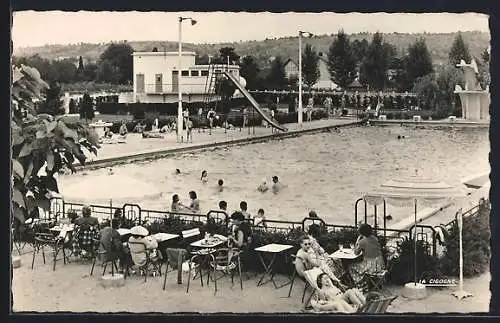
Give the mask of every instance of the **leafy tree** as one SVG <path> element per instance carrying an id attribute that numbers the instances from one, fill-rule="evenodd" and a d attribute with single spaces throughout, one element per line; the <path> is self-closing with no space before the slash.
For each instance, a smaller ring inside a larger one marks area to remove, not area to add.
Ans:
<path id="1" fill-rule="evenodd" d="M 202 56 L 196 56 L 196 65 L 208 65 L 209 63 L 209 56 L 206 54 Z"/>
<path id="2" fill-rule="evenodd" d="M 329 49 L 327 65 L 332 81 L 341 87 L 344 88 L 355 80 L 357 74 L 356 71 L 356 58 L 354 54 L 349 40 L 343 30 L 339 30 L 337 37 L 332 43 Z"/>
<path id="3" fill-rule="evenodd" d="M 41 79 L 40 74 L 36 69 L 25 65 L 19 67 L 13 67 L 12 73 L 11 102 L 13 107 L 11 124 L 12 144 L 12 169 L 13 183 L 12 202 L 13 206 L 12 211 L 14 217 L 18 223 L 23 223 L 26 218 L 36 215 L 39 206 L 46 210 L 50 207 L 48 187 L 50 182 L 57 184 L 52 175 L 57 172 L 65 165 L 75 171 L 73 164 L 76 158 L 83 166 L 86 160 L 83 148 L 96 154 L 99 147 L 97 135 L 93 129 L 79 123 L 67 123 L 60 117 L 56 117 L 46 114 L 37 114 L 33 103 L 33 99 L 40 99 L 42 91 L 49 88 L 46 82 Z M 38 172 L 45 163 L 47 176 L 39 177 Z M 27 196 L 28 191 L 33 192 L 34 197 Z"/>
<path id="4" fill-rule="evenodd" d="M 215 87 L 215 91 L 217 95 L 220 95 L 222 100 L 225 101 L 229 101 L 232 97 L 236 89 L 236 87 L 226 76 L 220 75 L 216 80 Z"/>
<path id="5" fill-rule="evenodd" d="M 363 59 L 366 54 L 369 44 L 367 40 L 365 39 L 359 40 L 357 39 L 352 42 L 351 46 L 352 54 L 358 65 L 362 62 Z"/>
<path id="6" fill-rule="evenodd" d="M 236 54 L 234 48 L 232 47 L 223 47 L 219 49 L 220 59 L 220 63 L 225 64 L 227 64 L 228 58 L 229 56 L 229 62 L 234 64 L 239 62 L 240 56 Z"/>
<path id="7" fill-rule="evenodd" d="M 392 48 L 383 43 L 383 36 L 378 32 L 374 34 L 372 41 L 367 49 L 367 51 L 360 68 L 360 83 L 369 85 L 372 90 L 380 90 L 384 89 L 387 82 L 387 71 L 391 62 Z"/>
<path id="8" fill-rule="evenodd" d="M 424 76 L 433 72 L 433 68 L 432 61 L 431 57 L 426 45 L 424 38 L 420 38 L 414 43 L 409 46 L 408 50 L 408 54 L 404 60 L 404 70 L 405 80 L 407 85 L 406 90 L 412 89 L 413 84 L 417 78 Z"/>
<path id="9" fill-rule="evenodd" d="M 101 61 L 98 67 L 97 74 L 97 81 L 105 83 L 109 83 L 116 84 L 120 82 L 119 77 L 120 79 L 120 73 L 117 67 L 112 65 L 111 61 L 106 60 L 102 61 Z"/>
<path id="10" fill-rule="evenodd" d="M 94 118 L 94 106 L 93 101 L 89 94 L 85 93 L 82 98 L 79 108 L 80 119 L 91 120 Z"/>
<path id="11" fill-rule="evenodd" d="M 76 113 L 77 111 L 77 106 L 74 99 L 72 97 L 69 102 L 69 113 L 72 114 Z"/>
<path id="12" fill-rule="evenodd" d="M 449 53 L 449 59 L 450 63 L 454 66 L 460 63 L 460 60 L 464 60 L 467 64 L 471 62 L 471 56 L 467 45 L 463 39 L 463 38 L 460 32 L 459 32 L 455 38 Z"/>
<path id="13" fill-rule="evenodd" d="M 71 60 L 65 59 L 66 60 L 56 61 L 52 62 L 51 66 L 52 74 L 54 75 L 54 79 L 51 82 L 55 81 L 61 83 L 67 84 L 76 81 L 77 72 L 77 68 Z"/>
<path id="14" fill-rule="evenodd" d="M 64 113 L 63 101 L 61 99 L 61 88 L 59 84 L 54 82 L 50 84 L 49 88 L 46 90 L 45 99 L 40 106 L 38 112 L 48 114 L 53 116 L 65 114 Z"/>
<path id="15" fill-rule="evenodd" d="M 110 44 L 101 55 L 99 60 L 100 80 L 105 80 L 111 83 L 126 84 L 133 80 L 133 56 L 132 58 L 133 49 L 128 43 L 119 43 L 117 44 Z M 103 68 L 103 64 L 107 64 Z"/>
<path id="16" fill-rule="evenodd" d="M 286 75 L 285 71 L 284 64 L 280 56 L 277 56 L 273 61 L 271 65 L 271 68 L 267 77 L 267 84 L 270 89 L 281 90 L 282 88 L 283 90 L 286 85 Z"/>
<path id="17" fill-rule="evenodd" d="M 481 54 L 481 57 L 483 61 L 484 62 L 488 64 L 489 64 L 490 58 L 490 54 L 488 50 L 489 49 L 485 49 Z"/>
<path id="18" fill-rule="evenodd" d="M 240 65 L 240 74 L 247 82 L 247 88 L 250 89 L 255 89 L 257 86 L 257 77 L 260 71 L 259 67 L 254 57 L 250 56 L 245 56 L 242 60 L 242 61 Z"/>
<path id="19" fill-rule="evenodd" d="M 86 81 L 92 81 L 97 80 L 97 78 L 99 67 L 95 64 L 93 63 L 89 63 L 84 66 L 83 75 L 83 80 Z"/>
<path id="20" fill-rule="evenodd" d="M 416 94 L 419 101 L 424 109 L 436 110 L 440 95 L 440 90 L 436 78 L 435 74 L 428 74 L 424 76 L 417 78 L 413 87 L 412 92 Z"/>
<path id="21" fill-rule="evenodd" d="M 310 44 L 307 44 L 302 55 L 302 68 L 303 82 L 310 88 L 316 83 L 320 76 L 319 65 L 318 66 L 319 61 L 319 57 L 317 53 Z"/>
<path id="22" fill-rule="evenodd" d="M 83 60 L 82 56 L 79 56 L 78 69 L 77 67 L 78 72 L 83 72 L 84 68 Z"/>

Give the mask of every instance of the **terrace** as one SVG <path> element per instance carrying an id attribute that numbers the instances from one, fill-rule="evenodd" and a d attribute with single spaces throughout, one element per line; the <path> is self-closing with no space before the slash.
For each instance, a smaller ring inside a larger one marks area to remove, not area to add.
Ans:
<path id="1" fill-rule="evenodd" d="M 149 277 L 146 282 L 138 277 L 132 276 L 127 278 L 123 287 L 117 288 L 103 288 L 99 283 L 100 270 L 96 270 L 93 276 L 89 276 L 91 263 L 73 261 L 65 265 L 60 262 L 54 272 L 51 265 L 44 265 L 41 257 L 35 257 L 34 269 L 30 268 L 33 251 L 29 242 L 23 245 L 18 243 L 14 244 L 13 255 L 20 254 L 22 266 L 14 270 L 12 289 L 14 297 L 14 311 L 24 311 L 121 312 L 237 312 L 241 313 L 260 312 L 300 312 L 302 308 L 301 295 L 305 284 L 297 279 L 289 296 L 289 286 L 275 290 L 272 284 L 257 286 L 258 276 L 264 270 L 255 257 L 247 269 L 257 275 L 244 278 L 242 291 L 237 284 L 232 285 L 229 278 L 218 280 L 218 291 L 215 295 L 213 282 L 202 287 L 198 280 L 192 280 L 189 293 L 186 293 L 187 274 L 183 272 L 183 285 L 178 285 L 175 273 L 169 273 L 165 290 L 162 289 L 163 277 Z M 489 274 L 484 274 L 478 277 L 467 279 L 463 285 L 476 296 L 466 301 L 459 301 L 452 297 L 450 289 L 429 288 L 428 297 L 422 300 L 409 300 L 399 296 L 387 310 L 392 313 L 413 312 L 431 313 L 440 312 L 483 312 L 488 310 L 489 291 L 488 286 Z M 349 242 L 356 237 L 355 226 L 343 226 L 327 224 L 323 220 L 315 218 L 306 218 L 300 221 L 265 220 L 267 228 L 253 227 L 253 234 L 256 244 L 277 243 L 288 243 L 294 246 L 290 253 L 297 251 L 297 237 L 312 223 L 324 223 L 328 229 L 328 235 L 333 243 L 324 249 L 337 250 L 339 244 Z M 209 218 L 222 225 L 227 216 L 221 211 L 212 211 L 204 215 L 185 214 L 142 209 L 137 205 L 125 205 L 121 208 L 129 226 L 140 223 L 149 229 L 151 233 L 161 232 L 178 233 L 184 229 L 198 227 L 203 231 Z M 57 200 L 45 217 L 44 221 L 54 223 L 66 217 L 71 210 L 79 210 L 82 204 Z M 391 230 L 378 225 L 380 241 L 387 241 L 386 246 L 390 245 L 390 240 L 397 241 L 411 236 L 416 231 L 422 233 L 426 228 L 422 225 L 406 230 Z M 294 269 L 289 256 L 277 265 L 277 281 L 284 282 Z M 436 238 L 435 234 L 416 234 L 431 254 L 435 252 Z M 100 205 L 92 205 L 93 214 L 108 218 L 117 208 Z M 384 286 L 383 294 L 401 295 L 403 287 L 389 283 Z M 464 213 L 466 217 L 476 216 L 481 208 L 477 206 Z M 252 302 L 239 302 L 234 300 L 252 299 Z M 74 293 L 74 297 L 67 297 L 68 292 Z M 453 226 L 453 220 L 447 226 Z"/>

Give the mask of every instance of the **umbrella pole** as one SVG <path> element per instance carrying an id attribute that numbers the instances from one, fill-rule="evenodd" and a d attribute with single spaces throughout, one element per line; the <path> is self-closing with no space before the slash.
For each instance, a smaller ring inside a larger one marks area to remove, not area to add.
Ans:
<path id="1" fill-rule="evenodd" d="M 461 300 L 462 299 L 472 296 L 472 294 L 466 291 L 464 291 L 463 286 L 463 224 L 462 209 L 459 210 L 459 215 L 457 219 L 459 232 L 459 289 L 453 293 L 451 294 Z"/>
<path id="2" fill-rule="evenodd" d="M 416 287 L 417 281 L 417 201 L 415 198 L 414 209 L 414 283 Z"/>

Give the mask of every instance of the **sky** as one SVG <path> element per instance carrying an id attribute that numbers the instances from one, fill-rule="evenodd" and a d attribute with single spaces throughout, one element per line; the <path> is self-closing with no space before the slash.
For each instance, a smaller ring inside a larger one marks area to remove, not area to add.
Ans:
<path id="1" fill-rule="evenodd" d="M 254 40 L 263 40 L 267 38 L 295 36 L 301 30 L 317 34 L 332 34 L 343 28 L 346 33 L 371 32 L 379 31 L 385 33 L 397 32 L 402 33 L 440 33 L 475 30 L 489 32 L 488 15 L 473 13 L 458 14 L 452 13 L 411 14 L 401 13 L 392 14 L 382 13 L 355 13 L 339 14 L 326 12 L 322 13 L 241 13 L 213 12 L 209 13 L 193 12 L 93 12 L 86 11 L 74 12 L 50 11 L 40 12 L 32 11 L 20 11 L 13 14 L 12 38 L 14 47 L 42 46 L 48 44 L 67 44 L 83 42 L 94 43 L 125 40 L 130 41 L 163 40 L 178 41 L 178 16 L 191 17 L 199 22 L 192 27 L 188 22 L 183 22 L 182 35 L 183 42 L 196 43 L 213 43 Z"/>

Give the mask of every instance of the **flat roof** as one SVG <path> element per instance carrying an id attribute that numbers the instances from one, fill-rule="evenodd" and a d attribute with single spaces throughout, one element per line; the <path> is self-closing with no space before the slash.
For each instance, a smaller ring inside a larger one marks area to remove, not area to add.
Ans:
<path id="1" fill-rule="evenodd" d="M 134 52 L 133 51 L 132 56 L 178 56 L 178 51 L 173 52 L 169 52 L 160 51 L 156 52 Z M 191 51 L 183 51 L 182 54 L 182 56 L 196 56 L 196 53 Z"/>

